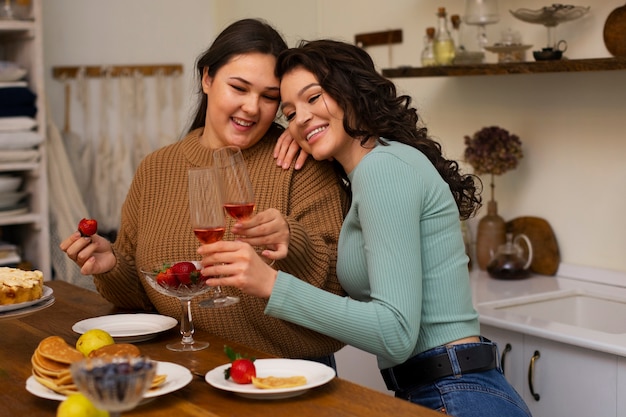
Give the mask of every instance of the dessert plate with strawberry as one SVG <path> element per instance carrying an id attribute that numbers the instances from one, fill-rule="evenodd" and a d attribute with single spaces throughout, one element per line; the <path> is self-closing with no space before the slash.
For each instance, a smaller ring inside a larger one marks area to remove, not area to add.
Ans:
<path id="1" fill-rule="evenodd" d="M 241 384 L 233 381 L 231 377 L 225 379 L 225 371 L 232 367 L 232 362 L 216 367 L 205 375 L 206 382 L 216 388 L 234 393 L 245 398 L 269 400 L 289 398 L 301 395 L 311 389 L 325 384 L 333 379 L 336 375 L 334 369 L 326 365 L 312 361 L 296 359 L 288 359 L 272 358 L 270 359 L 256 359 L 254 363 L 257 378 L 277 377 L 277 379 L 289 380 L 295 377 L 303 377 L 307 381 L 301 385 L 283 388 L 279 387 L 273 388 L 260 388 L 253 383 Z"/>
<path id="2" fill-rule="evenodd" d="M 95 317 L 79 321 L 72 326 L 72 330 L 78 334 L 82 334 L 91 329 L 99 329 L 104 330 L 110 334 L 117 343 L 133 343 L 148 340 L 154 338 L 160 333 L 168 330 L 174 327 L 178 324 L 177 320 L 171 317 L 157 314 L 141 313 L 133 313 L 129 314 L 118 314 Z"/>

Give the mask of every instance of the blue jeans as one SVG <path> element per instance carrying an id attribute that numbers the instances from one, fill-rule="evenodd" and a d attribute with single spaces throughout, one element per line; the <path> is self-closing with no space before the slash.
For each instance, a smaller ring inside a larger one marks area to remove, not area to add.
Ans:
<path id="1" fill-rule="evenodd" d="M 405 391 L 399 391 L 395 393 L 396 397 L 404 399 L 416 404 L 456 417 L 531 417 L 530 411 L 520 396 L 505 378 L 498 364 L 498 368 L 482 372 L 461 374 L 456 356 L 456 350 L 460 347 L 465 347 L 479 345 L 477 343 L 437 347 L 417 355 L 418 358 L 425 358 L 447 352 L 451 360 L 455 375 L 442 378 L 430 383 Z M 482 344 L 494 344 L 483 338 Z"/>

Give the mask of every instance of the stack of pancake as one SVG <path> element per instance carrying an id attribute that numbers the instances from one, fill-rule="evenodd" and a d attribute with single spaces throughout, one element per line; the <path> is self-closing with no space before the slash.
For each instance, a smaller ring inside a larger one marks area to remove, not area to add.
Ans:
<path id="1" fill-rule="evenodd" d="M 41 341 L 31 358 L 33 376 L 40 384 L 53 391 L 63 395 L 68 395 L 79 391 L 73 381 L 70 370 L 70 364 L 85 359 L 84 355 L 59 336 L 49 336 Z M 138 357 L 142 355 L 138 347 L 131 344 L 120 343 L 105 346 L 90 353 L 89 357 L 120 356 Z M 156 389 L 166 381 L 166 375 L 156 375 L 150 389 Z"/>

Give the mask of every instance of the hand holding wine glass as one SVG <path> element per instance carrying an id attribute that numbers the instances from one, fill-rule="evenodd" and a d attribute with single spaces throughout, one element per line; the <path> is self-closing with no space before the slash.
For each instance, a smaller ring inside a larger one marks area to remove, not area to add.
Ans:
<path id="1" fill-rule="evenodd" d="M 189 191 L 191 223 L 194 233 L 200 242 L 204 244 L 213 243 L 222 239 L 226 229 L 224 210 L 220 190 L 219 177 L 215 168 L 204 167 L 202 168 L 194 168 L 189 170 Z M 224 307 L 237 303 L 240 298 L 225 295 L 219 286 L 214 288 L 214 293 L 212 297 L 199 303 L 204 307 Z"/>

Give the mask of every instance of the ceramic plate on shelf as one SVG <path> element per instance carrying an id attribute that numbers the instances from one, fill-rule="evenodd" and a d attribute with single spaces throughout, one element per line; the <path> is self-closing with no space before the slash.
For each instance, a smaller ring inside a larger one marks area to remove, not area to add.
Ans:
<path id="1" fill-rule="evenodd" d="M 10 311 L 26 308 L 42 302 L 52 297 L 53 293 L 53 289 L 44 285 L 43 288 L 43 292 L 42 297 L 36 300 L 29 301 L 15 304 L 5 305 L 0 305 L 0 314 Z"/>
<path id="2" fill-rule="evenodd" d="M 335 372 L 332 368 L 320 363 L 312 361 L 292 359 L 258 359 L 254 362 L 258 377 L 276 376 L 277 377 L 304 376 L 308 382 L 304 385 L 290 388 L 268 389 L 257 388 L 252 384 L 238 384 L 229 379 L 225 379 L 224 370 L 232 365 L 229 363 L 215 368 L 207 373 L 205 377 L 206 382 L 216 388 L 234 393 L 245 398 L 273 400 L 293 397 L 304 394 L 310 389 L 327 383 L 335 377 Z"/>
<path id="3" fill-rule="evenodd" d="M 36 304 L 23 308 L 9 311 L 4 313 L 0 313 L 0 321 L 22 318 L 28 316 L 45 309 L 53 305 L 55 301 L 55 297 L 50 297 L 44 301 L 40 301 Z"/>
<path id="4" fill-rule="evenodd" d="M 144 313 L 134 313 L 130 314 L 118 314 L 96 317 L 83 320 L 78 322 L 73 325 L 72 330 L 77 333 L 82 334 L 91 329 L 97 328 L 107 332 L 118 342 L 130 343 L 148 340 L 154 338 L 160 333 L 175 327 L 178 323 L 176 319 L 168 316 Z"/>
<path id="5" fill-rule="evenodd" d="M 493 45 L 491 46 L 485 46 L 485 50 L 496 53 L 512 53 L 529 50 L 533 45 Z"/>
<path id="6" fill-rule="evenodd" d="M 28 205 L 26 204 L 19 204 L 17 205 L 1 209 L 0 210 L 0 217 L 3 217 L 14 216 L 23 214 L 28 213 L 29 209 Z"/>
<path id="7" fill-rule="evenodd" d="M 167 374 L 166 381 L 156 389 L 147 391 L 144 397 L 144 401 L 173 392 L 182 388 L 189 384 L 193 378 L 192 373 L 185 367 L 174 363 L 157 361 L 157 374 Z M 32 394 L 41 398 L 60 401 L 64 400 L 66 396 L 55 392 L 42 385 L 31 375 L 26 381 L 26 390 Z"/>
<path id="8" fill-rule="evenodd" d="M 27 191 L 16 191 L 14 192 L 6 192 L 0 193 L 0 210 L 9 208 L 14 207 L 23 199 L 29 194 Z"/>

